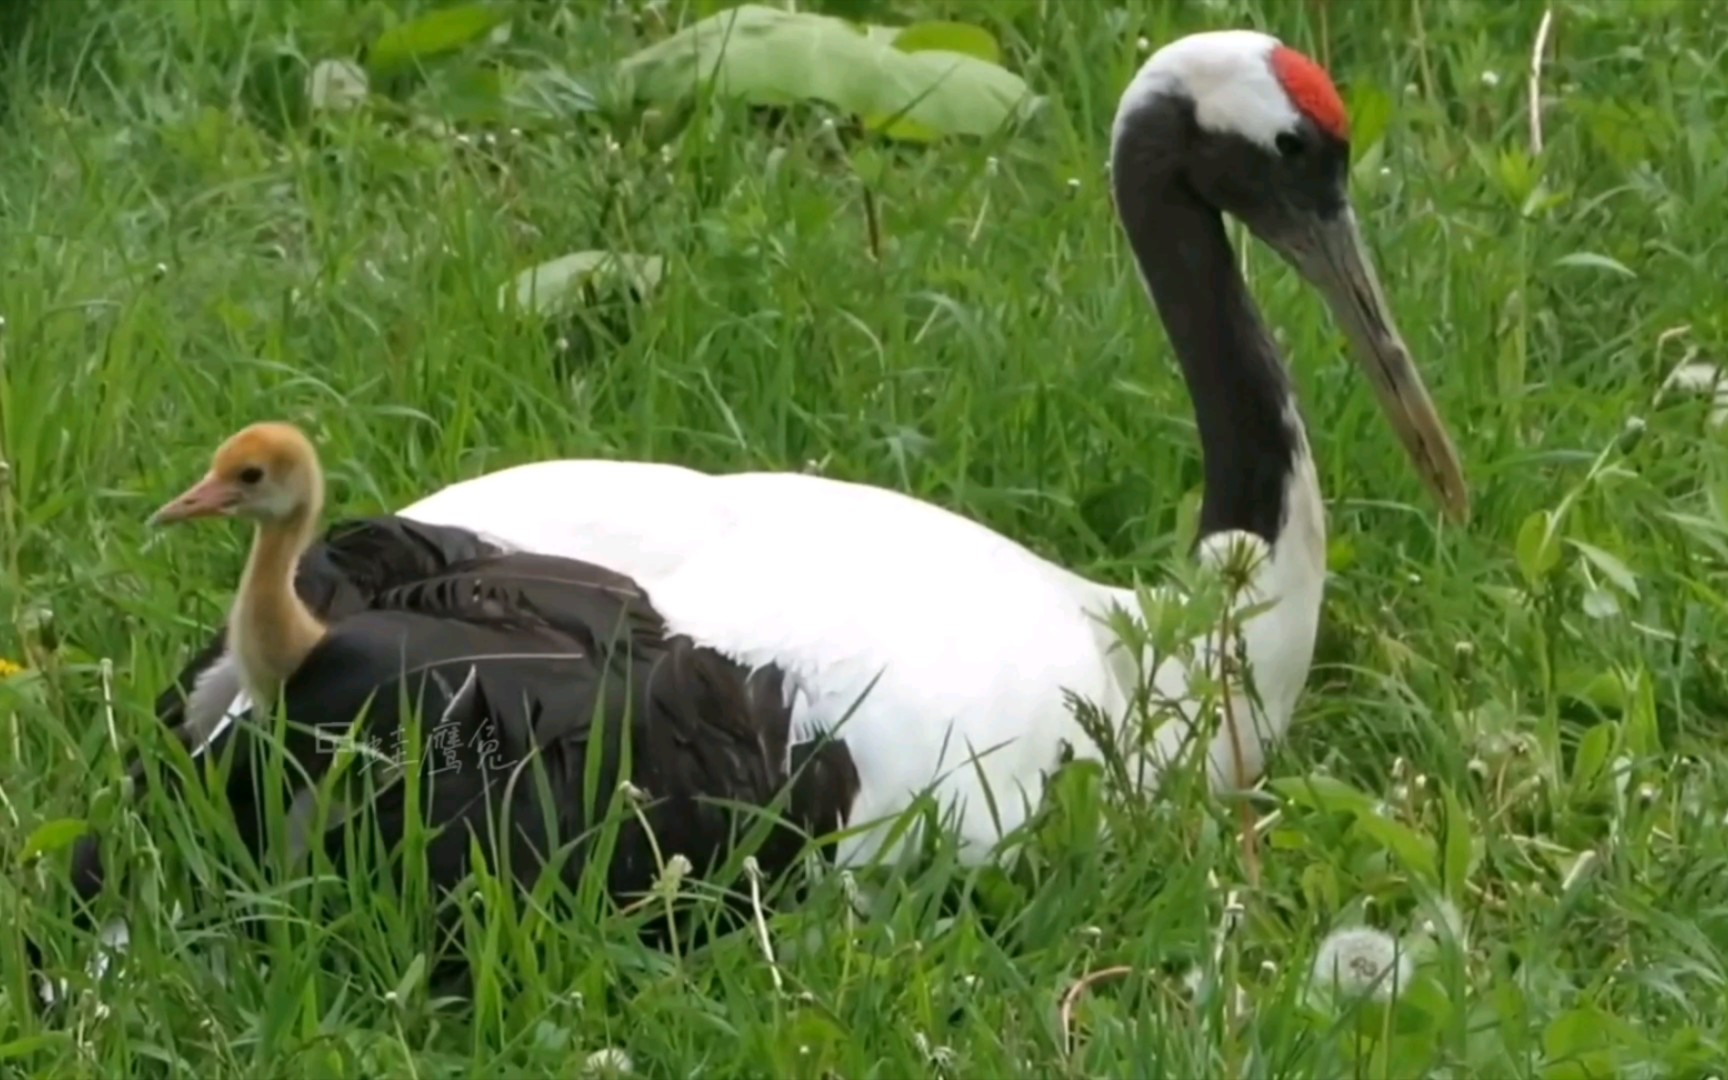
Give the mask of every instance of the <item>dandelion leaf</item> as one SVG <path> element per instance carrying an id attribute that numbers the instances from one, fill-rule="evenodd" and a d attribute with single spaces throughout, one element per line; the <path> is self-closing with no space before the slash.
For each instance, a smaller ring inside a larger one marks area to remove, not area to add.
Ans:
<path id="1" fill-rule="evenodd" d="M 1038 101 L 1021 78 L 978 54 L 995 50 L 985 31 L 956 24 L 920 24 L 891 32 L 889 28 L 861 26 L 838 18 L 745 4 L 706 18 L 624 60 L 619 67 L 638 99 L 680 101 L 708 83 L 720 94 L 760 105 L 789 105 L 819 100 L 864 118 L 868 125 L 894 138 L 923 140 L 952 135 L 986 136 L 1036 108 Z"/>

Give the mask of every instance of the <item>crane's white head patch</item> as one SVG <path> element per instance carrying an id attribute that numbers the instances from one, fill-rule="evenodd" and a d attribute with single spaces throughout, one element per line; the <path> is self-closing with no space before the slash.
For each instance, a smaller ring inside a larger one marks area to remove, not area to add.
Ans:
<path id="1" fill-rule="evenodd" d="M 1342 139 L 1348 136 L 1348 120 L 1342 101 L 1325 70 L 1308 57 L 1264 33 L 1244 29 L 1190 34 L 1159 49 L 1148 58 L 1121 97 L 1115 124 L 1118 136 L 1125 119 L 1158 97 L 1176 95 L 1192 100 L 1197 123 L 1210 133 L 1238 135 L 1267 148 L 1274 147 L 1278 134 L 1291 131 L 1304 116 L 1329 135 Z"/>

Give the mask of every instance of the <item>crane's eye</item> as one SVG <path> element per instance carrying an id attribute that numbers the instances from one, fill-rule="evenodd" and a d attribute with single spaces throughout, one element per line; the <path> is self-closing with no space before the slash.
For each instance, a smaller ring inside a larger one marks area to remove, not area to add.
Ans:
<path id="1" fill-rule="evenodd" d="M 1275 145 L 1279 153 L 1286 158 L 1293 158 L 1299 156 L 1305 149 L 1305 142 L 1299 135 L 1292 132 L 1280 132 L 1275 139 Z"/>
<path id="2" fill-rule="evenodd" d="M 255 484 L 262 480 L 264 473 L 263 468 L 256 466 L 249 466 L 242 470 L 239 475 L 239 479 L 242 484 L 250 485 Z"/>

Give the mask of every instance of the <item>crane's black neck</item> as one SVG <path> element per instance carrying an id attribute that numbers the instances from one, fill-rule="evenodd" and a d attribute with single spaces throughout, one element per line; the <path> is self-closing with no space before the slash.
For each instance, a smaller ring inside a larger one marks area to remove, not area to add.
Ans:
<path id="1" fill-rule="evenodd" d="M 1193 405 L 1203 457 L 1204 491 L 1197 541 L 1220 531 L 1239 530 L 1253 533 L 1273 546 L 1284 523 L 1287 489 L 1305 444 L 1287 372 L 1236 267 L 1220 212 L 1200 199 L 1157 155 L 1140 153 L 1121 145 L 1112 168 L 1116 199 L 1124 230 L 1179 361 Z"/>

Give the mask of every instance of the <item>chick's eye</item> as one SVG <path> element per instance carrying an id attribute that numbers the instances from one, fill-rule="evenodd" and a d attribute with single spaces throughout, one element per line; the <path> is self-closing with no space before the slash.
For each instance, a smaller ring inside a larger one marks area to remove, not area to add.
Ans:
<path id="1" fill-rule="evenodd" d="M 1286 158 L 1298 156 L 1303 152 L 1305 144 L 1300 136 L 1291 132 L 1280 132 L 1275 139 L 1275 145 L 1279 153 Z"/>
<path id="2" fill-rule="evenodd" d="M 239 480 L 244 484 L 250 485 L 259 482 L 263 477 L 263 469 L 256 466 L 251 466 L 242 470 L 239 474 Z"/>

